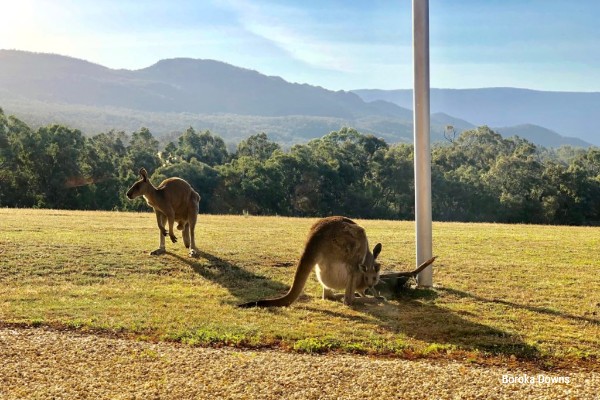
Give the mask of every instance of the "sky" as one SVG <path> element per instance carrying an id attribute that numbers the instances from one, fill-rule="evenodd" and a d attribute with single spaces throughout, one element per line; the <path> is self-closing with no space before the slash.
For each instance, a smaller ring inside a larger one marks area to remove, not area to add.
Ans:
<path id="1" fill-rule="evenodd" d="M 412 87 L 412 0 L 346 0 L 342 1 L 316 0 L 277 1 L 265 0 L 0 0 L 0 48 L 59 54 L 87 60 L 114 69 L 139 69 L 147 67 L 162 59 L 179 57 L 217 60 L 270 75 L 279 76 L 288 81 L 319 86 L 332 90 L 377 89 L 402 89 Z M 600 91 L 600 0 L 430 0 L 430 86 L 437 88 L 513 87 L 557 91 Z"/>

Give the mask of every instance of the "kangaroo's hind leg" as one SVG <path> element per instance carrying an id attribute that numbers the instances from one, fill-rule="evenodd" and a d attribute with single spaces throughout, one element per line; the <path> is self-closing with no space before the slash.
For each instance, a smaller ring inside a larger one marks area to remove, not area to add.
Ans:
<path id="1" fill-rule="evenodd" d="M 184 225 L 182 234 L 185 247 L 189 249 L 190 247 L 190 226 L 189 222 L 185 222 Z"/>
<path id="2" fill-rule="evenodd" d="M 165 226 L 167 219 L 165 215 L 158 211 L 155 211 L 157 222 L 159 229 L 159 248 L 155 250 L 150 253 L 152 255 L 160 255 L 166 253 L 165 244 L 165 237 L 167 233 Z"/>
<path id="3" fill-rule="evenodd" d="M 197 220 L 198 214 L 198 209 L 197 205 L 190 207 L 190 211 L 188 217 L 188 221 L 186 224 L 184 232 L 184 242 L 185 240 L 185 235 L 187 231 L 189 235 L 189 247 L 187 242 L 185 246 L 189 248 L 189 256 L 194 257 L 199 257 L 199 252 L 196 246 L 195 241 L 195 228 Z"/>
<path id="4" fill-rule="evenodd" d="M 342 299 L 344 295 L 340 293 L 335 293 L 333 290 L 323 287 L 323 293 L 322 298 L 323 300 L 327 300 L 338 301 Z"/>

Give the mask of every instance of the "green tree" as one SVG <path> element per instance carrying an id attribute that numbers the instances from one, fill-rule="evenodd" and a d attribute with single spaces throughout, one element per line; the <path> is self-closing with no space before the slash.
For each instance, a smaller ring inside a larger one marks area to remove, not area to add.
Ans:
<path id="1" fill-rule="evenodd" d="M 143 167 L 151 174 L 161 165 L 159 156 L 158 158 L 159 148 L 159 142 L 155 139 L 150 131 L 146 128 L 141 128 L 140 130 L 132 133 L 130 141 L 127 147 L 127 160 L 124 164 L 132 171 L 137 171 Z"/>
<path id="2" fill-rule="evenodd" d="M 111 210 L 126 207 L 124 193 L 131 183 L 132 171 L 132 165 L 128 164 L 126 143 L 129 137 L 123 132 L 111 131 L 107 133 L 101 133 L 90 138 L 86 144 L 86 156 L 84 160 L 83 171 L 86 178 L 87 192 L 83 193 L 84 198 L 82 208 Z"/>
<path id="3" fill-rule="evenodd" d="M 305 145 L 295 145 L 289 153 L 285 153 L 276 152 L 270 160 L 274 168 L 280 171 L 282 179 L 281 182 L 281 194 L 285 208 L 281 211 L 287 215 L 302 216 L 310 216 L 323 215 L 322 196 L 322 189 L 323 179 L 322 170 L 329 168 L 325 165 L 319 165 L 310 148 Z"/>
<path id="4" fill-rule="evenodd" d="M 236 159 L 225 165 L 217 167 L 223 186 L 218 193 L 219 201 L 228 212 L 238 213 L 245 212 L 258 215 L 267 215 L 280 214 L 282 210 L 283 192 L 282 187 L 283 177 L 280 170 L 275 167 L 270 162 L 265 163 L 253 157 L 244 156 Z"/>
<path id="5" fill-rule="evenodd" d="M 40 189 L 46 193 L 46 206 L 53 208 L 76 208 L 79 204 L 77 200 L 78 194 L 78 186 L 71 184 L 75 182 L 81 182 L 83 175 L 81 167 L 85 144 L 85 139 L 80 131 L 59 125 L 38 129 L 36 139 L 41 143 L 46 143 L 41 160 L 37 159 L 38 175 L 40 179 Z"/>
<path id="6" fill-rule="evenodd" d="M 224 141 L 220 137 L 212 135 L 208 130 L 203 133 L 199 134 L 191 127 L 178 139 L 178 154 L 183 160 L 188 161 L 194 158 L 210 166 L 222 165 L 228 160 L 228 154 Z"/>
<path id="7" fill-rule="evenodd" d="M 542 178 L 543 166 L 531 157 L 507 156 L 500 156 L 489 171 L 483 176 L 484 180 L 497 195 L 501 206 L 500 221 L 505 222 L 539 223 L 544 221 L 542 202 L 547 189 Z"/>
<path id="8" fill-rule="evenodd" d="M 9 130 L 8 120 L 6 117 L 2 108 L 0 108 L 0 206 L 7 205 L 10 201 L 10 191 L 13 190 L 13 181 L 14 177 L 12 169 L 11 170 L 13 156 L 12 155 L 8 136 Z"/>
<path id="9" fill-rule="evenodd" d="M 12 116 L 5 117 L 2 112 L 1 123 L 6 146 L 2 152 L 2 174 L 0 178 L 1 189 L 0 194 L 1 204 L 6 206 L 21 207 L 34 207 L 43 199 L 43 194 L 38 191 L 38 177 L 33 167 L 38 144 L 34 140 L 34 132 L 23 122 Z"/>
<path id="10" fill-rule="evenodd" d="M 181 157 L 177 156 L 178 150 L 177 146 L 173 142 L 169 142 L 165 147 L 163 151 L 159 153 L 159 157 L 163 165 L 174 164 L 181 161 Z"/>
<path id="11" fill-rule="evenodd" d="M 339 131 L 332 132 L 320 139 L 315 139 L 306 144 L 314 157 L 320 180 L 321 207 L 319 211 L 321 215 L 342 214 L 360 217 L 374 217 L 372 186 L 368 182 L 372 181 L 369 169 L 374 156 L 379 151 L 386 149 L 387 145 L 383 140 L 370 136 L 365 136 L 350 128 L 343 128 Z"/>
<path id="12" fill-rule="evenodd" d="M 239 157 L 247 156 L 256 158 L 262 161 L 266 161 L 272 156 L 275 151 L 281 151 L 281 146 L 275 142 L 269 141 L 268 137 L 264 132 L 259 134 L 253 135 L 242 141 L 238 144 L 237 149 L 236 156 Z"/>
<path id="13" fill-rule="evenodd" d="M 7 119 L 2 108 L 0 106 L 0 162 L 6 160 L 8 152 L 8 132 L 9 128 Z M 0 168 L 2 165 L 0 163 Z"/>
<path id="14" fill-rule="evenodd" d="M 372 217 L 396 219 L 414 219 L 414 150 L 412 145 L 404 144 L 397 144 L 386 149 L 382 149 L 374 154 L 372 161 L 370 170 L 372 175 L 371 182 L 375 186 L 375 190 L 371 197 L 372 201 L 372 206 L 378 213 Z"/>

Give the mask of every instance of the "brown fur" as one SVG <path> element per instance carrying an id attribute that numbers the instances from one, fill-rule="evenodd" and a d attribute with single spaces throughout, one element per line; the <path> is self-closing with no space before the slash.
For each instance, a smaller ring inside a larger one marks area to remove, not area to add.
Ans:
<path id="1" fill-rule="evenodd" d="M 321 219 L 314 224 L 310 230 L 304 251 L 298 264 L 293 283 L 287 294 L 279 298 L 262 300 L 241 304 L 240 307 L 272 307 L 289 306 L 297 299 L 302 292 L 310 272 L 316 267 L 317 278 L 323 287 L 323 298 L 333 300 L 342 297 L 344 304 L 351 305 L 355 302 L 365 303 L 379 301 L 379 299 L 367 298 L 364 291 L 378 282 L 380 269 L 376 259 L 381 250 L 381 244 L 377 244 L 371 253 L 369 248 L 365 230 L 348 218 L 336 216 Z M 332 290 L 344 290 L 344 295 L 335 295 Z M 361 294 L 361 298 L 355 298 L 355 293 Z"/>
<path id="2" fill-rule="evenodd" d="M 194 234 L 199 208 L 200 196 L 185 180 L 178 178 L 167 178 L 158 187 L 154 187 L 149 180 L 145 168 L 140 168 L 140 179 L 127 191 L 127 198 L 133 199 L 142 195 L 149 206 L 154 209 L 159 230 L 159 248 L 151 252 L 152 256 L 165 253 L 165 242 L 164 237 L 168 234 L 174 244 L 177 240 L 173 229 L 174 221 L 178 222 L 177 229 L 182 230 L 185 247 L 190 249 L 189 256 L 196 256 L 198 252 L 196 247 Z M 169 228 L 168 232 L 164 227 L 168 223 Z"/>

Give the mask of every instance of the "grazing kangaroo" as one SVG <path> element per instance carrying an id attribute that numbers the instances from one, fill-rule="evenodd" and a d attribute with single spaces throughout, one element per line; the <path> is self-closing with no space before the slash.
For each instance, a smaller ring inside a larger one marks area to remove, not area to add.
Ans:
<path id="1" fill-rule="evenodd" d="M 168 222 L 169 229 L 168 233 L 171 240 L 174 244 L 178 240 L 173 231 L 174 222 L 178 221 L 177 229 L 182 231 L 185 246 L 190 249 L 189 255 L 195 257 L 199 254 L 196 247 L 194 233 L 199 209 L 200 195 L 184 180 L 176 177 L 165 179 L 158 187 L 154 187 L 149 180 L 145 169 L 141 168 L 139 172 L 141 177 L 128 191 L 126 195 L 130 199 L 134 199 L 142 195 L 149 206 L 154 209 L 159 230 L 159 248 L 149 254 L 158 255 L 165 253 L 165 237 L 167 233 L 164 225 Z"/>
<path id="2" fill-rule="evenodd" d="M 287 294 L 278 298 L 261 300 L 245 303 L 238 306 L 245 308 L 256 307 L 278 307 L 291 305 L 299 296 L 302 292 L 308 277 L 314 267 L 316 270 L 317 278 L 323 287 L 323 299 L 337 300 L 342 296 L 344 304 L 351 305 L 355 302 L 364 303 L 380 302 L 380 298 L 366 298 L 365 289 L 373 287 L 379 281 L 380 265 L 375 261 L 381 250 L 382 246 L 379 242 L 371 252 L 369 248 L 365 230 L 350 219 L 344 217 L 336 216 L 321 219 L 314 224 L 310 230 L 304 251 L 299 261 L 292 285 Z M 333 290 L 345 290 L 344 294 L 335 295 Z M 355 293 L 359 294 L 361 298 L 355 298 Z"/>

